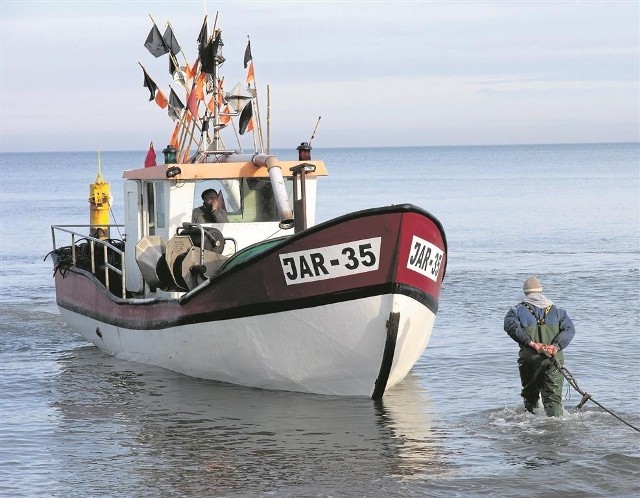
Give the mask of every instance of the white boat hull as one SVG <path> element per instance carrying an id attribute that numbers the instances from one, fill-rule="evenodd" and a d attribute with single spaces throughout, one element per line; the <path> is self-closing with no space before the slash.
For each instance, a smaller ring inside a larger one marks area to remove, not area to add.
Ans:
<path id="1" fill-rule="evenodd" d="M 426 306 L 407 296 L 397 294 L 369 297 L 314 307 L 232 319 L 181 325 L 159 330 L 141 330 L 127 329 L 93 319 L 61 307 L 61 313 L 67 323 L 99 348 L 122 359 L 155 365 L 191 376 L 253 387 L 334 395 L 372 395 L 380 370 L 388 334 L 387 323 L 390 311 L 399 313 L 399 323 L 391 367 L 385 389 L 401 381 L 425 350 L 430 336 L 435 316 Z"/>

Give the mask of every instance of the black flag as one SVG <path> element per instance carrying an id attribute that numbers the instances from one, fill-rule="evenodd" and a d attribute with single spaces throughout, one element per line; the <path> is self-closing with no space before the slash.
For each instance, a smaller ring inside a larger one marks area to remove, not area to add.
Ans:
<path id="1" fill-rule="evenodd" d="M 180 52 L 181 48 L 179 44 L 172 31 L 171 26 L 167 26 L 167 27 L 163 36 L 163 41 L 164 39 L 165 44 L 171 53 L 174 57 L 176 54 Z"/>
<path id="2" fill-rule="evenodd" d="M 215 58 L 219 48 L 221 41 L 221 36 L 218 30 L 215 40 L 208 43 L 203 49 L 200 55 L 201 65 L 201 72 L 206 73 L 213 73 L 215 66 Z"/>
<path id="3" fill-rule="evenodd" d="M 246 70 L 248 63 L 248 62 L 252 60 L 252 57 L 250 45 L 250 40 L 248 40 L 247 46 L 245 50 L 244 59 L 244 67 Z"/>
<path id="4" fill-rule="evenodd" d="M 245 133 L 247 127 L 252 117 L 252 103 L 248 102 L 242 111 L 239 120 L 239 132 L 241 135 Z"/>
<path id="5" fill-rule="evenodd" d="M 172 88 L 171 88 L 168 113 L 170 117 L 174 120 L 180 119 L 178 112 L 185 109 L 184 105 L 179 98 Z"/>
<path id="6" fill-rule="evenodd" d="M 199 35 L 197 40 L 199 49 L 206 44 L 208 36 L 207 29 L 207 16 L 205 16 Z"/>
<path id="7" fill-rule="evenodd" d="M 144 78 L 144 82 L 143 86 L 149 89 L 150 93 L 150 96 L 149 101 L 153 100 L 155 97 L 156 93 L 158 89 L 157 85 L 155 83 L 147 73 L 145 69 L 143 67 Z"/>
<path id="8" fill-rule="evenodd" d="M 157 58 L 169 52 L 169 49 L 166 44 L 159 30 L 155 24 L 154 24 L 151 30 L 148 35 L 144 45 L 149 51 L 153 55 Z"/>

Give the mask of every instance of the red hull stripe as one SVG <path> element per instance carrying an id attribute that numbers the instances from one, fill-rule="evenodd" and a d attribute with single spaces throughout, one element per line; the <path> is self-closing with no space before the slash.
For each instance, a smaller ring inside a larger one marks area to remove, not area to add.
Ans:
<path id="1" fill-rule="evenodd" d="M 406 204 L 360 211 L 346 215 L 305 230 L 288 238 L 250 249 L 198 290 L 176 300 L 123 300 L 109 293 L 91 273 L 72 267 L 56 273 L 56 294 L 59 307 L 103 322 L 134 330 L 158 330 L 189 324 L 212 322 L 322 306 L 376 296 L 399 294 L 407 296 L 421 303 L 435 314 L 437 310 L 441 284 L 446 267 L 446 239 L 438 221 L 425 211 L 413 205 Z"/>
<path id="2" fill-rule="evenodd" d="M 74 303 L 58 298 L 58 305 L 63 308 L 99 321 L 123 328 L 142 330 L 157 330 L 189 324 L 212 322 L 295 310 L 351 301 L 379 295 L 398 294 L 407 296 L 421 303 L 435 314 L 438 308 L 438 303 L 436 299 L 420 290 L 403 284 L 394 284 L 388 283 L 335 293 L 277 302 L 267 302 L 255 303 L 223 309 L 219 309 L 197 314 L 189 314 L 181 316 L 177 313 L 164 313 L 169 308 L 175 308 L 177 304 L 168 302 L 154 303 L 128 304 L 118 299 L 113 300 L 117 310 L 115 314 L 102 313 L 93 308 L 78 302 Z M 155 320 L 149 317 L 148 306 L 155 307 L 159 311 L 153 315 L 163 315 L 172 314 L 176 318 L 166 318 Z"/>

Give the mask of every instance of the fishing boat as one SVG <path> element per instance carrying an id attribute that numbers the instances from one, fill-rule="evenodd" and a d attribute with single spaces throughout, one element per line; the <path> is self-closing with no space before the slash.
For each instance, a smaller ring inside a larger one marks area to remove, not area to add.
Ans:
<path id="1" fill-rule="evenodd" d="M 164 164 L 156 164 L 152 145 L 143 164 L 123 172 L 123 226 L 109 223 L 110 191 L 100 172 L 90 188 L 90 223 L 82 226 L 52 225 L 54 274 L 57 306 L 67 324 L 100 349 L 119 358 L 154 365 L 191 376 L 259 388 L 334 395 L 382 397 L 385 391 L 403 379 L 423 353 L 431 335 L 447 261 L 447 244 L 442 224 L 426 210 L 411 204 L 373 207 L 316 224 L 316 183 L 329 173 L 323 161 L 311 159 L 312 139 L 297 146 L 297 160 L 280 160 L 264 147 L 250 40 L 245 50 L 246 88 L 237 85 L 231 92 L 224 92 L 220 72 L 223 61 L 221 31 L 215 27 L 209 36 L 206 16 L 198 38 L 198 55 L 194 64 L 179 65 L 177 57 L 182 51 L 169 24 L 162 35 L 155 22 L 144 44 L 156 58 L 168 54 L 175 84 L 184 85 L 186 106 L 172 87 L 167 99 L 143 66 L 144 84 L 153 100 L 175 120 L 169 146 L 163 150 Z M 225 132 L 239 139 L 237 148 L 226 148 Z M 254 144 L 248 154 L 240 143 L 251 132 Z M 209 196 L 215 198 L 215 206 L 203 203 Z M 194 215 L 201 210 L 205 219 Z"/>

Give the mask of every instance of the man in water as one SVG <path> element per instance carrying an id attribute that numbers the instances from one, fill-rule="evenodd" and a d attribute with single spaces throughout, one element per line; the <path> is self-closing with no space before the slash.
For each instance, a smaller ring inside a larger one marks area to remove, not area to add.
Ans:
<path id="1" fill-rule="evenodd" d="M 575 329 L 572 321 L 564 310 L 555 306 L 552 302 L 542 294 L 542 284 L 538 278 L 530 277 L 525 280 L 523 287 L 525 296 L 522 302 L 512 307 L 507 313 L 504 320 L 504 329 L 510 337 L 520 345 L 518 362 L 525 408 L 529 412 L 533 413 L 538 406 L 538 400 L 541 393 L 544 408 L 547 416 L 561 416 L 563 412 L 561 400 L 563 377 L 551 360 L 552 356 L 561 367 L 564 359 L 562 352 L 574 337 Z"/>
<path id="2" fill-rule="evenodd" d="M 218 193 L 215 189 L 207 189 L 202 192 L 201 197 L 203 201 L 203 205 L 194 209 L 192 213 L 192 223 L 228 223 L 228 217 L 226 211 L 221 206 L 221 200 Z"/>

